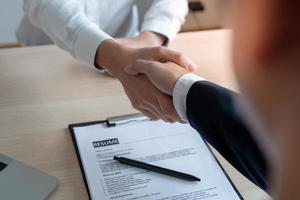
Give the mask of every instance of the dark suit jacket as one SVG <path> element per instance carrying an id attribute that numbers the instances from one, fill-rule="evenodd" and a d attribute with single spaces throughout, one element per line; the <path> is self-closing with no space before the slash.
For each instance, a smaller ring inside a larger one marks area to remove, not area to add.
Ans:
<path id="1" fill-rule="evenodd" d="M 264 156 L 258 146 L 236 109 L 233 103 L 233 96 L 237 95 L 236 93 L 206 81 L 198 81 L 193 84 L 188 93 L 186 101 L 187 112 L 187 116 L 191 126 L 197 130 L 205 140 L 209 142 L 215 149 L 241 173 L 261 188 L 265 190 L 268 188 L 267 179 L 267 165 Z"/>

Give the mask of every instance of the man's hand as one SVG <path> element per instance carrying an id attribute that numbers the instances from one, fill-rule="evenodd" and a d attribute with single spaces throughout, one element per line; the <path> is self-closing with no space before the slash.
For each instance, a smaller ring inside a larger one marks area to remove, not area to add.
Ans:
<path id="1" fill-rule="evenodd" d="M 108 70 L 115 76 L 119 74 L 125 74 L 124 68 L 128 66 L 133 64 L 136 60 L 140 59 L 152 61 L 163 62 L 169 62 L 167 61 L 173 62 L 186 69 L 193 72 L 197 67 L 191 60 L 179 52 L 160 46 L 156 47 L 138 48 L 134 48 L 123 45 L 117 41 L 107 39 L 100 44 L 97 50 L 95 60 L 95 64 L 99 66 L 104 66 Z"/>
<path id="2" fill-rule="evenodd" d="M 134 37 L 124 38 L 116 38 L 117 43 L 121 45 L 122 46 L 132 48 L 138 48 L 153 47 L 157 47 L 161 46 L 165 43 L 167 42 L 167 38 L 164 36 L 160 34 L 149 31 L 143 31 L 145 32 L 141 32 L 138 36 Z M 113 76 L 109 71 L 106 71 L 108 75 Z"/>
<path id="3" fill-rule="evenodd" d="M 132 76 L 130 75 L 125 75 L 120 80 L 126 93 L 130 100 L 133 107 L 143 113 L 150 118 L 154 120 L 162 119 L 167 122 L 181 121 L 179 116 L 178 116 L 173 104 L 171 97 L 165 94 L 160 91 L 143 75 Z"/>
<path id="4" fill-rule="evenodd" d="M 133 75 L 142 74 L 146 75 L 149 80 L 161 91 L 166 94 L 172 96 L 174 87 L 178 78 L 185 74 L 189 72 L 185 69 L 172 62 L 163 63 L 152 61 L 142 60 L 138 60 L 132 65 L 127 67 L 125 70 L 127 73 Z"/>
<path id="5" fill-rule="evenodd" d="M 189 59 L 180 53 L 163 47 L 137 48 L 131 48 L 123 45 L 116 41 L 110 40 L 104 40 L 98 48 L 96 56 L 95 63 L 100 66 L 103 66 L 122 83 L 123 87 L 131 102 L 133 107 L 152 119 L 162 119 L 168 122 L 181 121 L 174 108 L 171 97 L 161 92 L 143 75 L 133 76 L 125 72 L 125 67 L 132 65 L 139 59 L 143 59 L 151 61 L 165 62 L 170 61 L 175 63 L 191 71 L 197 67 Z"/>

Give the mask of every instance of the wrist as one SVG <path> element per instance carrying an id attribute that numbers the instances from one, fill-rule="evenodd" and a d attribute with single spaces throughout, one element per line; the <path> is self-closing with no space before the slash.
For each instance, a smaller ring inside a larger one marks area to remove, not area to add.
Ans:
<path id="1" fill-rule="evenodd" d="M 139 36 L 140 40 L 143 41 L 147 42 L 147 46 L 161 46 L 166 43 L 167 38 L 164 36 L 160 34 L 149 31 L 144 31 L 146 32 L 141 32 Z"/>
<path id="2" fill-rule="evenodd" d="M 105 40 L 98 46 L 95 59 L 95 64 L 98 66 L 102 66 L 106 68 L 108 70 L 115 76 L 124 71 L 124 67 L 129 63 L 126 62 L 130 59 L 130 55 L 131 49 L 127 47 L 126 47 L 115 40 L 110 39 L 106 39 L 108 40 Z"/>
<path id="3" fill-rule="evenodd" d="M 96 52 L 95 63 L 96 65 L 101 66 L 109 67 L 112 65 L 114 65 L 115 60 L 111 59 L 116 51 L 119 51 L 120 47 L 118 43 L 115 41 L 111 39 L 106 39 L 99 45 Z"/>

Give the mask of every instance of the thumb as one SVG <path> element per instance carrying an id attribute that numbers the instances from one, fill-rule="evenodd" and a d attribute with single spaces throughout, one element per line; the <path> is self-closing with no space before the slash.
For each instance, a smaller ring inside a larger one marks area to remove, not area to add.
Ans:
<path id="1" fill-rule="evenodd" d="M 144 74 L 148 74 L 150 70 L 153 66 L 151 61 L 144 60 L 140 59 L 137 60 L 131 65 L 125 68 L 125 72 L 131 75 L 137 75 L 141 73 Z"/>
<path id="2" fill-rule="evenodd" d="M 195 71 L 197 69 L 197 65 L 190 59 L 186 56 L 180 53 L 181 54 L 173 54 L 169 56 L 173 59 L 171 61 L 175 63 L 189 71 Z"/>
<path id="3" fill-rule="evenodd" d="M 174 50 L 166 48 L 167 47 L 160 47 L 159 54 L 160 59 L 164 61 L 164 62 L 168 62 L 169 61 L 173 62 L 186 69 L 189 71 L 193 71 L 197 69 L 197 66 L 193 61 L 183 54 Z"/>

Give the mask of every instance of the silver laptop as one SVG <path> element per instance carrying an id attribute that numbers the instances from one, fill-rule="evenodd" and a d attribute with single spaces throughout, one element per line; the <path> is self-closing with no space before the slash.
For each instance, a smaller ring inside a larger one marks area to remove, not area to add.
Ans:
<path id="1" fill-rule="evenodd" d="M 58 179 L 55 177 L 47 174 L 37 169 L 35 169 L 23 163 L 8 157 L 0 153 L 0 199 L 19 200 L 23 199 L 26 200 L 37 200 L 46 199 L 56 188 L 58 184 Z"/>

